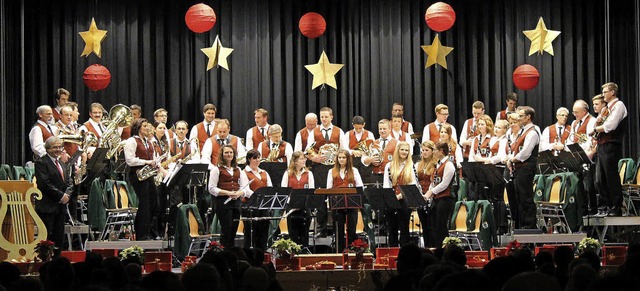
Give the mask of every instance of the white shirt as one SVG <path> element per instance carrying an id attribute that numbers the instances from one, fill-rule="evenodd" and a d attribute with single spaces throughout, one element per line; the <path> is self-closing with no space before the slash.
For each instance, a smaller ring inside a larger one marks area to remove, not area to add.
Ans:
<path id="1" fill-rule="evenodd" d="M 213 149 L 212 139 L 209 137 L 203 146 L 201 153 L 201 160 L 200 158 L 201 163 L 211 165 L 211 157 Z M 240 138 L 235 137 L 237 138 L 236 159 L 240 159 L 242 157 L 246 157 L 246 149 L 242 144 Z M 225 144 L 231 144 L 231 139 L 233 135 L 229 134 L 225 140 Z M 219 138 L 217 134 L 213 137 L 216 143 Z"/>
<path id="2" fill-rule="evenodd" d="M 580 146 L 585 152 L 589 150 L 592 144 L 593 138 L 590 134 L 594 130 L 596 122 L 596 118 L 592 116 L 590 114 L 586 114 L 581 120 L 584 122 L 588 116 L 591 116 L 586 126 L 586 138 L 585 142 L 579 144 Z M 579 120 L 574 120 L 572 123 L 572 134 L 567 140 L 566 145 L 574 144 L 574 137 L 578 130 L 581 125 Z"/>
<path id="3" fill-rule="evenodd" d="M 282 142 L 286 143 L 285 148 L 285 155 L 287 166 L 291 160 L 293 152 L 293 149 L 290 143 L 287 143 L 283 141 Z M 267 146 L 271 149 L 273 149 L 272 145 L 274 145 L 269 140 L 261 142 L 258 146 L 258 152 L 260 153 L 261 157 L 266 158 L 266 157 L 262 152 L 262 147 L 263 143 L 268 142 L 268 144 Z"/>
<path id="4" fill-rule="evenodd" d="M 470 126 L 473 130 L 474 125 L 476 125 L 477 121 L 474 117 L 473 119 L 471 124 L 469 124 L 469 119 L 465 120 L 461 133 L 459 141 L 460 142 L 466 141 L 469 138 L 468 133 L 469 128 Z"/>
<path id="5" fill-rule="evenodd" d="M 361 177 L 357 168 L 352 168 L 354 176 L 354 180 L 355 184 L 353 187 L 363 187 L 363 182 Z M 332 172 L 333 174 L 333 169 L 329 170 L 327 178 L 327 184 L 326 188 L 329 189 L 333 188 L 333 177 Z M 343 180 L 344 179 L 346 175 L 346 171 L 340 171 L 340 176 Z"/>
<path id="6" fill-rule="evenodd" d="M 550 150 L 552 150 L 552 146 L 558 141 L 554 140 L 550 140 L 550 132 L 549 127 L 546 127 L 543 131 L 540 138 L 539 151 L 540 152 Z M 559 142 L 561 139 L 561 137 L 567 129 L 566 126 L 561 125 L 557 123 L 553 125 L 551 125 L 556 127 L 556 132 Z M 560 128 L 562 128 L 562 134 L 560 132 Z M 566 140 L 568 141 L 571 137 L 570 137 Z"/>
<path id="7" fill-rule="evenodd" d="M 504 135 L 500 137 L 496 137 L 494 136 L 490 142 L 490 144 L 491 148 L 497 141 L 499 144 L 498 154 L 494 155 L 492 153 L 491 159 L 491 163 L 493 164 L 497 164 L 502 163 L 503 158 L 506 157 L 506 150 L 505 150 L 507 146 L 507 136 L 505 133 Z"/>
<path id="8" fill-rule="evenodd" d="M 91 119 L 88 120 L 88 121 L 94 128 L 98 134 L 101 139 L 103 135 L 103 131 L 106 130 L 106 126 L 105 128 L 101 123 L 97 122 L 95 122 Z M 87 127 L 83 124 L 81 128 L 81 130 L 84 129 L 85 131 L 89 131 Z M 97 136 L 96 138 L 98 138 Z"/>
<path id="9" fill-rule="evenodd" d="M 255 148 L 253 142 L 253 127 L 246 131 L 246 140 L 245 138 L 246 145 L 246 149 L 253 149 Z M 269 139 L 267 134 L 270 126 L 268 123 L 263 127 L 257 126 L 260 133 L 261 129 L 264 129 L 264 133 L 263 135 L 265 138 L 265 140 Z"/>
<path id="10" fill-rule="evenodd" d="M 215 124 L 215 120 L 210 123 L 209 123 L 205 120 L 203 120 L 203 125 L 205 133 L 206 133 L 207 128 L 207 124 L 208 124 L 211 126 L 209 127 L 211 136 L 213 136 L 217 134 L 217 132 L 214 132 Z M 193 126 L 189 134 L 189 139 L 198 138 L 198 135 L 197 124 Z"/>
<path id="11" fill-rule="evenodd" d="M 627 111 L 626 107 L 623 102 L 616 98 L 610 102 L 608 102 L 607 106 L 609 111 L 609 115 L 603 124 L 604 132 L 608 133 L 616 129 L 621 121 L 627 116 Z"/>
<path id="12" fill-rule="evenodd" d="M 429 125 L 431 124 L 427 124 L 424 128 L 423 131 L 422 142 L 424 142 L 430 140 L 430 134 Z M 453 125 L 449 124 L 451 127 L 452 129 L 451 139 L 457 140 L 457 133 L 456 129 Z M 436 129 L 439 126 L 437 125 L 442 124 L 437 121 L 435 121 L 436 125 Z M 444 124 L 448 124 L 449 123 L 446 123 Z"/>
<path id="13" fill-rule="evenodd" d="M 254 172 L 254 173 L 256 177 L 256 179 L 261 180 L 261 173 L 266 173 L 266 174 L 267 182 L 266 180 L 267 187 L 273 187 L 272 180 L 271 182 L 270 175 L 266 171 L 260 168 L 259 167 L 257 173 L 255 173 L 249 166 L 245 166 L 245 167 L 244 171 L 246 176 L 246 173 Z M 254 192 L 254 191 L 250 189 L 250 185 L 249 187 L 248 185 L 245 197 L 251 197 L 251 196 Z M 247 178 L 248 180 L 248 175 Z"/>
<path id="14" fill-rule="evenodd" d="M 389 135 L 385 138 L 381 137 L 377 140 L 373 142 L 377 142 L 377 143 L 381 149 L 380 152 L 381 155 L 384 155 L 384 149 L 388 146 L 392 140 L 394 140 L 393 136 L 391 135 Z M 371 163 L 366 163 L 366 161 L 365 160 L 370 156 L 364 155 L 361 158 L 361 163 L 362 161 L 363 165 L 368 167 Z M 383 140 L 386 139 L 386 143 L 384 143 L 384 146 L 385 148 L 381 148 L 383 147 Z"/>
<path id="15" fill-rule="evenodd" d="M 535 146 L 539 144 L 540 136 L 538 131 L 533 123 L 529 123 L 521 130 L 523 135 L 529 128 L 534 127 L 533 131 L 528 133 L 525 138 L 523 144 L 522 143 L 523 148 L 515 157 L 518 161 L 523 162 L 527 160 L 530 156 Z M 516 143 L 516 139 L 513 139 L 511 143 Z M 516 135 L 515 138 L 519 136 Z"/>
<path id="16" fill-rule="evenodd" d="M 216 166 L 211 168 L 208 186 L 208 190 L 212 196 L 217 197 L 222 189 L 218 187 L 219 177 L 221 169 Z M 243 196 L 246 197 L 249 195 L 247 190 L 250 190 L 248 186 L 248 179 L 246 173 L 238 167 L 232 168 L 223 167 L 222 171 L 223 170 L 228 172 L 229 174 L 233 175 L 234 169 L 238 169 L 240 173 L 238 184 L 239 184 L 239 189 L 244 192 Z"/>
<path id="17" fill-rule="evenodd" d="M 390 171 L 391 162 L 390 162 L 386 164 L 383 177 L 383 188 L 392 188 L 393 186 L 391 178 L 389 171 Z M 405 181 L 405 185 L 413 185 L 417 184 L 415 169 L 414 170 L 412 165 L 411 176 L 411 181 Z M 406 164 L 406 162 L 405 162 L 401 164 L 401 171 L 403 170 Z"/>
<path id="18" fill-rule="evenodd" d="M 436 172 L 441 164 L 445 163 L 444 173 L 441 182 L 435 186 L 435 181 L 432 181 L 429 188 L 435 196 L 436 195 L 446 190 L 450 184 L 456 172 L 453 163 L 449 162 L 448 157 L 444 156 L 438 163 L 435 170 Z"/>
<path id="19" fill-rule="evenodd" d="M 391 132 L 390 136 L 391 136 L 397 140 L 400 141 L 404 141 L 408 143 L 409 144 L 410 154 L 411 155 L 413 155 L 413 149 L 415 142 L 415 140 L 410 138 L 409 134 L 408 133 L 404 133 L 404 136 L 402 131 L 397 132 L 393 130 L 391 130 Z M 402 135 L 403 139 L 399 139 Z"/>
<path id="20" fill-rule="evenodd" d="M 296 175 L 296 178 L 299 182 L 303 173 L 307 172 L 308 174 L 308 189 L 315 188 L 315 185 L 313 173 L 305 169 L 301 172 L 301 174 L 300 175 Z M 281 187 L 289 187 L 288 185 L 289 175 L 289 171 L 285 171 L 281 183 Z"/>
<path id="21" fill-rule="evenodd" d="M 46 154 L 46 150 L 44 147 L 45 140 L 43 140 L 43 133 L 40 127 L 35 124 L 31 129 L 29 133 L 29 139 L 32 151 L 37 157 L 41 157 Z M 53 136 L 57 136 L 58 128 L 54 125 L 49 125 L 51 132 Z M 47 129 L 47 123 L 41 120 L 36 121 Z"/>
<path id="22" fill-rule="evenodd" d="M 407 132 L 410 135 L 415 133 L 414 130 L 412 123 L 407 121 L 403 119 L 403 123 L 406 122 L 408 123 Z"/>
<path id="23" fill-rule="evenodd" d="M 294 143 L 294 151 L 305 151 L 306 149 L 302 147 L 302 138 L 300 134 L 300 131 L 298 131 L 295 138 Z M 308 136 L 306 144 L 308 148 L 311 144 L 314 139 L 313 136 L 313 131 L 315 130 L 309 130 L 305 128 L 305 129 L 302 130 L 307 130 Z"/>
<path id="24" fill-rule="evenodd" d="M 137 135 L 127 139 L 125 143 L 124 148 L 125 161 L 127 165 L 131 167 L 140 166 L 144 166 L 147 160 L 142 159 L 137 157 L 136 155 L 137 143 L 136 139 L 142 139 Z M 153 146 L 149 140 L 146 146 L 148 148 Z M 144 139 L 143 142 L 144 145 Z"/>
<path id="25" fill-rule="evenodd" d="M 339 138 L 339 149 L 343 149 L 347 150 L 349 149 L 349 145 L 348 140 L 347 140 L 346 144 L 344 138 L 345 134 L 342 129 L 340 129 Z M 334 124 L 330 124 L 327 131 L 326 132 L 329 137 L 331 137 L 332 133 L 335 128 Z M 307 145 L 309 145 L 315 141 L 315 137 L 313 133 L 314 132 L 311 132 L 308 140 Z M 325 130 L 323 130 L 328 128 L 321 124 L 320 127 L 320 132 L 323 137 L 325 134 Z"/>

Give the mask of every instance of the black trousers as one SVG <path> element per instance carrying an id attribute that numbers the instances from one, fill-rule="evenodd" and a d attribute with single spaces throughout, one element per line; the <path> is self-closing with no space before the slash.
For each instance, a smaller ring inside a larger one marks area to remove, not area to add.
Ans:
<path id="1" fill-rule="evenodd" d="M 218 219 L 220 226 L 220 235 L 221 233 L 220 243 L 226 248 L 233 247 L 235 244 L 235 238 L 239 223 L 238 219 L 240 218 L 240 210 L 238 207 L 238 201 L 232 201 L 227 204 L 224 204 L 228 197 L 226 196 L 219 196 L 217 197 L 213 197 L 214 211 Z"/>
<path id="2" fill-rule="evenodd" d="M 517 215 L 520 228 L 524 228 L 531 229 L 536 228 L 536 207 L 533 198 L 534 194 L 533 189 L 534 178 L 536 170 L 536 161 L 531 161 L 520 164 L 522 165 L 514 164 L 514 179 L 515 201 L 509 201 L 512 209 L 518 207 Z"/>
<path id="3" fill-rule="evenodd" d="M 130 177 L 130 183 L 134 189 L 138 198 L 138 209 L 135 220 L 135 228 L 136 240 L 146 240 L 150 239 L 150 234 L 152 223 L 152 215 L 157 212 L 157 194 L 155 186 L 152 179 L 148 179 L 144 181 L 139 181 L 134 173 Z"/>
<path id="4" fill-rule="evenodd" d="M 328 173 L 333 167 L 333 166 L 314 163 L 313 166 L 313 170 L 314 180 L 316 188 L 326 188 L 327 182 L 327 177 Z M 317 211 L 316 218 L 317 232 L 325 234 L 327 233 L 328 211 L 327 207 L 325 202 L 322 207 L 318 208 Z"/>
<path id="5" fill-rule="evenodd" d="M 622 156 L 622 149 L 621 144 L 615 143 L 606 143 L 598 145 L 597 152 L 598 156 L 596 166 L 597 168 L 599 185 L 598 189 L 600 194 L 600 202 L 599 207 L 605 207 L 621 209 L 622 203 L 622 191 L 618 168 L 618 162 Z"/>
<path id="6" fill-rule="evenodd" d="M 406 244 L 410 241 L 409 227 L 410 213 L 411 215 L 409 208 L 403 207 L 397 210 L 386 210 L 386 217 L 388 225 L 389 238 L 388 245 L 392 247 L 402 246 Z M 400 240 L 398 240 L 398 232 L 400 232 Z"/>
<path id="7" fill-rule="evenodd" d="M 432 247 L 437 248 L 442 246 L 442 243 L 447 236 L 455 202 L 454 198 L 449 196 L 436 199 L 434 199 L 432 207 L 426 213 L 427 216 L 425 221 L 420 221 L 427 226 L 424 227 L 426 236 L 425 243 L 426 247 Z"/>
<path id="8" fill-rule="evenodd" d="M 55 243 L 55 247 L 62 248 L 64 241 L 64 229 L 66 213 L 64 206 L 60 206 L 58 213 L 45 213 L 37 212 L 38 216 L 40 217 L 44 224 L 47 230 L 47 239 Z"/>
<path id="9" fill-rule="evenodd" d="M 267 241 L 270 222 L 269 220 L 250 220 L 248 221 L 244 221 L 244 248 L 249 248 L 253 247 L 265 251 L 267 248 Z M 258 210 L 242 209 L 242 216 L 244 217 L 251 218 L 268 217 L 270 212 L 267 210 Z"/>
<path id="10" fill-rule="evenodd" d="M 334 219 L 337 224 L 336 237 L 335 235 L 336 241 L 337 251 L 341 251 L 348 247 L 352 242 L 356 240 L 356 229 L 358 217 L 358 209 L 345 209 L 335 211 Z M 347 225 L 346 230 L 347 238 L 345 238 L 345 224 Z"/>
<path id="11" fill-rule="evenodd" d="M 291 240 L 305 247 L 309 246 L 309 234 L 310 218 L 308 212 L 305 210 L 296 210 L 291 213 L 287 218 L 288 229 Z"/>
<path id="12" fill-rule="evenodd" d="M 594 213 L 597 208 L 597 196 L 596 198 L 597 191 L 595 185 L 595 173 L 596 165 L 592 163 L 588 169 L 589 170 L 584 170 L 580 173 L 580 177 L 582 182 L 578 184 L 578 191 L 577 199 L 579 199 L 578 204 L 581 208 L 582 215 L 585 215 L 589 213 Z"/>

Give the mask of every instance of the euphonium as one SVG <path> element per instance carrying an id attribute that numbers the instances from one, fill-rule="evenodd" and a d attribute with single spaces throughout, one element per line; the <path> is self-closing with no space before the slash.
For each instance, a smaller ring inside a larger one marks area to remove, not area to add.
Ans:
<path id="1" fill-rule="evenodd" d="M 273 162 L 277 161 L 277 159 L 280 153 L 280 149 L 279 148 L 280 144 L 279 142 L 278 147 L 274 148 L 271 149 L 269 155 L 265 158 L 261 159 L 261 162 Z"/>
<path id="2" fill-rule="evenodd" d="M 180 152 L 175 155 L 170 157 L 161 163 L 161 167 L 166 169 L 170 163 L 174 162 L 175 161 L 180 157 L 182 153 Z M 159 186 L 162 181 L 164 177 L 162 172 L 156 169 L 156 174 L 154 178 L 154 185 Z"/>
<path id="3" fill-rule="evenodd" d="M 118 127 L 125 127 L 130 126 L 133 121 L 133 116 L 131 112 L 130 108 L 122 104 L 118 104 L 113 106 L 109 112 L 110 121 L 102 121 L 107 127 L 103 133 L 100 143 L 99 147 L 109 147 L 110 150 L 107 153 L 106 158 L 109 159 L 119 150 L 121 141 L 119 132 L 118 131 Z"/>

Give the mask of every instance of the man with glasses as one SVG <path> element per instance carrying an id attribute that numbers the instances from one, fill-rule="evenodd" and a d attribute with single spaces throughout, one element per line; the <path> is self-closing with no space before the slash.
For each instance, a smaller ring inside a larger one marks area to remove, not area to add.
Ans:
<path id="1" fill-rule="evenodd" d="M 569 113 L 568 109 L 564 107 L 560 107 L 556 112 L 556 116 L 557 122 L 545 128 L 541 135 L 539 150 L 540 152 L 550 150 L 556 155 L 561 151 L 565 149 L 565 144 L 571 133 L 571 126 L 567 124 Z"/>
<path id="2" fill-rule="evenodd" d="M 36 112 L 38 119 L 34 125 L 31 129 L 28 136 L 29 136 L 30 145 L 34 155 L 34 159 L 44 156 L 46 152 L 44 145 L 46 140 L 50 137 L 58 135 L 58 128 L 54 124 L 52 109 L 49 105 L 42 105 L 37 108 Z"/>
<path id="3" fill-rule="evenodd" d="M 447 118 L 449 117 L 449 113 L 448 106 L 443 104 L 439 104 L 435 107 L 436 119 L 434 122 L 427 124 L 424 128 L 421 142 L 426 142 L 424 141 L 430 140 L 435 143 L 439 141 L 440 135 L 440 129 L 442 125 L 447 124 Z M 452 131 L 451 136 L 453 139 L 457 139 L 457 132 L 454 126 L 451 124 Z"/>
<path id="4" fill-rule="evenodd" d="M 601 215 L 605 213 L 609 216 L 621 216 L 622 199 L 621 184 L 617 166 L 618 162 L 622 157 L 622 142 L 626 128 L 626 123 L 624 120 L 627 116 L 627 110 L 625 104 L 618 99 L 618 85 L 610 82 L 602 85 L 602 94 L 607 105 L 602 110 L 602 122 L 596 124 L 595 130 L 598 134 L 597 147 L 597 158 L 596 169 L 598 185 L 598 189 L 600 194 L 602 207 L 598 207 Z"/>

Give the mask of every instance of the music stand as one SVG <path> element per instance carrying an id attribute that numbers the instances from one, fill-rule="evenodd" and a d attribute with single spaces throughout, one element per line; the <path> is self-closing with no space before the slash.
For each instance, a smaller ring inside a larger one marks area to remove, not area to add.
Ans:
<path id="1" fill-rule="evenodd" d="M 262 187 L 255 191 L 242 206 L 242 208 L 248 209 L 250 214 L 249 218 L 242 218 L 241 221 L 250 221 L 250 233 L 249 240 L 252 248 L 254 247 L 253 238 L 254 229 L 253 226 L 253 222 L 259 220 L 268 220 L 279 219 L 282 217 L 253 217 L 253 211 L 262 211 L 281 210 L 285 207 L 288 196 L 292 188 L 284 187 Z"/>
<path id="2" fill-rule="evenodd" d="M 354 209 L 362 209 L 363 207 L 362 196 L 358 192 L 356 188 L 351 187 L 347 188 L 318 189 L 317 189 L 314 194 L 323 195 L 327 195 L 329 200 L 329 210 L 332 211 Z M 336 243 L 336 253 L 338 253 L 337 234 L 338 236 L 338 223 L 337 219 L 334 221 L 335 225 L 334 240 Z M 345 246 L 348 246 L 348 234 L 345 238 Z M 347 226 L 348 224 L 348 216 L 347 218 Z"/>
<path id="3" fill-rule="evenodd" d="M 543 151 L 538 153 L 537 163 L 538 171 L 541 174 L 546 174 L 550 171 L 556 172 L 555 171 L 560 168 L 556 161 L 555 156 L 552 151 L 548 150 L 547 151 Z"/>
<path id="4" fill-rule="evenodd" d="M 400 202 L 397 200 L 394 189 L 390 188 L 373 188 L 369 187 L 365 189 L 365 195 L 369 202 L 373 210 L 376 211 L 378 219 L 381 219 L 380 212 L 388 210 L 396 210 L 401 208 Z M 389 233 L 387 233 L 387 244 L 389 239 Z M 378 233 L 375 235 L 378 236 L 380 231 L 378 228 Z"/>
<path id="5" fill-rule="evenodd" d="M 421 193 L 419 188 L 415 185 L 400 185 L 400 190 L 404 198 L 402 201 L 408 209 L 415 210 L 428 206 L 428 204 L 425 200 Z M 422 233 L 422 227 L 418 231 L 419 235 L 423 234 Z M 416 223 L 411 223 L 412 228 Z M 414 216 L 410 216 L 412 221 Z M 420 223 L 425 223 L 424 221 Z"/>
<path id="6" fill-rule="evenodd" d="M 317 209 L 323 205 L 324 201 L 324 197 L 318 195 L 314 195 L 315 190 L 314 188 L 306 189 L 292 189 L 289 195 L 289 199 L 285 209 L 289 211 L 297 209 L 313 209 L 311 217 L 315 218 Z M 308 226 L 305 231 L 307 239 L 304 241 L 308 241 Z M 315 235 L 313 236 L 314 248 L 315 253 Z M 317 230 L 314 224 L 314 235 Z"/>
<path id="7" fill-rule="evenodd" d="M 108 148 L 96 148 L 93 153 L 91 158 L 87 160 L 86 166 L 87 172 L 87 176 L 85 180 L 91 181 L 97 177 L 103 171 L 106 166 L 106 153 L 108 152 Z"/>
<path id="8" fill-rule="evenodd" d="M 478 189 L 479 183 L 483 183 L 494 186 L 504 184 L 504 174 L 500 172 L 496 166 L 492 164 L 487 164 L 480 162 L 462 162 L 463 176 L 471 183 L 475 183 L 475 192 L 478 193 Z M 478 197 L 481 195 L 477 195 Z"/>
<path id="9" fill-rule="evenodd" d="M 167 183 L 167 187 L 171 188 L 170 187 L 183 185 L 189 189 L 189 204 L 196 204 L 195 188 L 205 185 L 206 183 L 207 176 L 209 172 L 208 168 L 208 164 L 183 164 L 181 167 Z"/>

